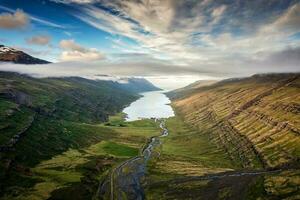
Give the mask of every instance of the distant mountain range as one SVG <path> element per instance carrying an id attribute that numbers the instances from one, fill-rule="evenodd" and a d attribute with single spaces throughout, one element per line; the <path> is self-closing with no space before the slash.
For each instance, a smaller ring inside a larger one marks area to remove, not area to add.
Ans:
<path id="1" fill-rule="evenodd" d="M 136 93 L 161 90 L 161 89 L 155 86 L 150 82 L 147 80 L 143 78 L 123 78 L 119 80 L 124 83 L 120 84 L 121 88 L 128 91 Z"/>
<path id="2" fill-rule="evenodd" d="M 48 62 L 48 61 L 33 57 L 27 54 L 22 51 L 9 47 L 2 45 L 0 45 L 0 62 L 11 62 L 19 64 L 47 64 L 51 62 Z"/>

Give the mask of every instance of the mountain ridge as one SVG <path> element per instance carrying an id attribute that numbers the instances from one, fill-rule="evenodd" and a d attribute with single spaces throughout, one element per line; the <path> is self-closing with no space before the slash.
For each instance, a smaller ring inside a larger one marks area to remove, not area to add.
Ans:
<path id="1" fill-rule="evenodd" d="M 48 64 L 51 62 L 37 58 L 34 57 L 22 51 L 9 47 L 5 46 L 0 44 L 0 62 L 12 62 L 18 64 Z"/>
<path id="2" fill-rule="evenodd" d="M 162 90 L 151 83 L 151 82 L 144 78 L 140 78 L 132 77 L 130 78 L 121 78 L 120 81 L 124 81 L 125 82 L 121 83 L 121 88 L 125 89 L 125 90 L 137 93 L 152 91 L 157 91 Z"/>
<path id="3" fill-rule="evenodd" d="M 245 78 L 233 79 L 224 80 L 208 86 L 201 87 L 185 96 L 175 96 L 172 92 L 168 94 L 172 100 L 172 104 L 178 114 L 182 116 L 187 123 L 195 127 L 206 129 L 211 131 L 211 136 L 216 140 L 218 144 L 224 147 L 231 156 L 239 161 L 243 167 L 253 167 L 261 165 L 265 168 L 277 168 L 292 165 L 299 166 L 300 141 L 298 137 L 300 128 L 299 119 L 297 115 L 300 109 L 299 99 L 300 85 L 300 73 L 283 73 L 281 74 L 260 74 Z M 292 145 L 284 139 L 276 139 L 280 135 L 295 141 Z M 273 149 L 273 154 L 268 149 L 269 148 Z"/>

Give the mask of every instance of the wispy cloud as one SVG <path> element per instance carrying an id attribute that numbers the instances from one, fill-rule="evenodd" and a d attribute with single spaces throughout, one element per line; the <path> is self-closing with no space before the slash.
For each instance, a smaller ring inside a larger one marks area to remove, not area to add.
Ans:
<path id="1" fill-rule="evenodd" d="M 110 38 L 106 37 L 109 41 L 112 49 L 119 53 L 108 53 L 104 55 L 102 51 L 81 45 L 80 40 L 73 31 L 64 33 L 70 38 L 71 36 L 75 40 L 62 40 L 60 44 L 61 50 L 60 61 L 70 61 L 93 60 L 93 63 L 62 63 L 54 64 L 48 69 L 50 74 L 62 72 L 71 74 L 75 73 L 84 74 L 101 73 L 144 76 L 205 74 L 212 76 L 239 76 L 262 72 L 278 72 L 299 71 L 300 25 L 300 2 L 293 0 L 244 0 L 220 1 L 206 0 L 200 1 L 184 0 L 52 0 L 57 3 L 62 3 L 71 7 L 69 14 L 95 28 L 111 34 Z M 31 16 L 31 20 L 53 27 L 60 25 Z M 3 10 L 14 12 L 14 10 L 0 6 Z"/>

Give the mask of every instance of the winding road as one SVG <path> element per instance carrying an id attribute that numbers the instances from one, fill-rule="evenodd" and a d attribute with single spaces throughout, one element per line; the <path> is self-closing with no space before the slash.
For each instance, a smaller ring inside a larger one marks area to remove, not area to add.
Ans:
<path id="1" fill-rule="evenodd" d="M 147 143 L 145 148 L 142 150 L 141 155 L 132 158 L 122 163 L 117 167 L 113 170 L 110 176 L 110 200 L 130 199 L 141 200 L 145 199 L 144 191 L 142 185 L 143 178 L 145 177 L 147 163 L 151 156 L 153 148 L 161 144 L 159 138 L 168 136 L 168 131 L 165 125 L 165 121 L 161 120 L 159 125 L 162 130 L 161 136 L 151 137 L 149 142 Z M 157 118 L 155 121 L 159 121 Z"/>

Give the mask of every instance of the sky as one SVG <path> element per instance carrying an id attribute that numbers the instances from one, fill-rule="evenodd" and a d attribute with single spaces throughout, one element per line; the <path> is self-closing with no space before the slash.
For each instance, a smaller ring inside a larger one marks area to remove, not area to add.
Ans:
<path id="1" fill-rule="evenodd" d="M 0 70 L 14 70 L 26 73 L 41 74 L 52 76 L 64 75 L 93 76 L 97 75 L 128 76 L 138 76 L 145 77 L 158 84 L 162 84 L 169 88 L 182 86 L 198 79 L 218 79 L 232 77 L 248 76 L 257 73 L 282 72 L 300 72 L 300 0 L 152 0 L 4 0 L 0 0 L 0 44 L 18 48 L 33 56 L 54 62 L 46 66 L 31 66 L 0 64 Z"/>

